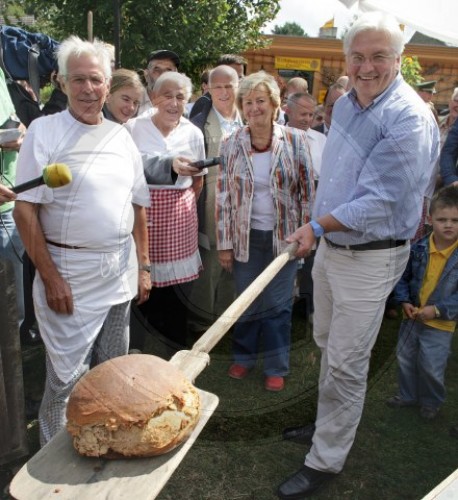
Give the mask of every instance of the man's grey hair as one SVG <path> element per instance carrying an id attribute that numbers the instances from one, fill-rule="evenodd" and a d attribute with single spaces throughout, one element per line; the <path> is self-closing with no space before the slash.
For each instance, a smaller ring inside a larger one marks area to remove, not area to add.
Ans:
<path id="1" fill-rule="evenodd" d="M 340 83 L 336 82 L 330 86 L 327 90 L 324 97 L 324 98 L 323 102 L 325 106 L 330 99 L 330 97 L 334 91 L 336 91 L 342 95 L 347 92 L 346 88 Z"/>
<path id="2" fill-rule="evenodd" d="M 233 64 L 242 65 L 246 65 L 247 61 L 244 57 L 237 54 L 224 54 L 219 57 L 217 61 L 216 66 L 223 65 L 229 65 Z"/>
<path id="3" fill-rule="evenodd" d="M 386 33 L 389 38 L 391 47 L 397 56 L 400 56 L 404 50 L 404 35 L 396 19 L 390 15 L 378 12 L 369 12 L 361 15 L 351 26 L 345 36 L 343 42 L 343 50 L 346 56 L 349 55 L 354 38 L 360 33 L 366 31 L 381 31 Z"/>
<path id="4" fill-rule="evenodd" d="M 236 88 L 239 82 L 238 74 L 234 68 L 230 66 L 224 65 L 220 65 L 211 70 L 208 79 L 208 83 L 211 87 L 212 80 L 216 77 L 221 76 L 226 76 L 230 77 Z"/>
<path id="5" fill-rule="evenodd" d="M 185 100 L 188 102 L 192 94 L 192 83 L 189 77 L 182 73 L 167 71 L 159 76 L 157 80 L 155 81 L 153 89 L 153 93 L 158 93 L 164 85 L 170 82 L 175 83 L 184 89 Z"/>
<path id="6" fill-rule="evenodd" d="M 290 109 L 294 109 L 300 105 L 299 100 L 304 99 L 310 101 L 315 107 L 317 103 L 315 98 L 310 94 L 305 92 L 295 92 L 297 93 L 290 94 L 287 98 L 287 107 Z"/>
<path id="7" fill-rule="evenodd" d="M 96 57 L 100 64 L 101 70 L 108 81 L 111 77 L 111 55 L 105 42 L 95 39 L 93 43 L 82 39 L 74 35 L 72 35 L 62 42 L 56 52 L 59 70 L 59 74 L 64 77 L 66 77 L 68 73 L 68 62 L 71 57 L 92 56 Z"/>

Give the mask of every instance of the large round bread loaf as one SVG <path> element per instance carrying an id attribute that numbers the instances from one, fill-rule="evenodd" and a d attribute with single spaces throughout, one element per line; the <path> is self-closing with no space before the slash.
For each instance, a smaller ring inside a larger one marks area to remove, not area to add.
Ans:
<path id="1" fill-rule="evenodd" d="M 147 457 L 165 453 L 173 449 L 186 439 L 197 424 L 200 413 L 200 400 L 198 392 L 181 371 L 168 362 L 155 356 L 136 354 L 111 359 L 93 368 L 80 379 L 72 391 L 67 408 L 67 429 L 72 436 L 75 448 L 81 455 L 111 458 L 134 457 Z"/>

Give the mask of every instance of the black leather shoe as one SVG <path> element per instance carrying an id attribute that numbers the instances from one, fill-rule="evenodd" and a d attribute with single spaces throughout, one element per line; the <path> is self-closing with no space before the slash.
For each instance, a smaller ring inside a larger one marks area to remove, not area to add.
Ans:
<path id="1" fill-rule="evenodd" d="M 284 440 L 289 440 L 301 444 L 307 444 L 307 445 L 312 443 L 312 438 L 315 431 L 315 424 L 308 424 L 310 425 L 295 427 L 288 427 L 284 429 L 282 435 Z"/>
<path id="2" fill-rule="evenodd" d="M 337 474 L 320 471 L 311 468 L 304 465 L 301 469 L 282 483 L 277 490 L 277 494 L 280 499 L 287 500 L 298 500 L 310 495 L 316 491 L 319 488 L 337 476 Z"/>

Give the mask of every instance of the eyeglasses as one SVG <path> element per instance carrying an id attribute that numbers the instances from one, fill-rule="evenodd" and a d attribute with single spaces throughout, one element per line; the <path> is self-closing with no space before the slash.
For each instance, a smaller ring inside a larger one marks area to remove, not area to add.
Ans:
<path id="1" fill-rule="evenodd" d="M 353 54 L 348 57 L 348 61 L 354 66 L 361 66 L 367 61 L 374 66 L 380 66 L 386 64 L 396 56 L 393 54 L 376 54 L 367 58 L 359 54 Z"/>

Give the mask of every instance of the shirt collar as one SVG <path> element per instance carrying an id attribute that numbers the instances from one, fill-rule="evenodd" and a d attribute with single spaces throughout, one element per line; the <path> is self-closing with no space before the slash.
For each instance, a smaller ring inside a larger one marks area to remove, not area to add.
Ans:
<path id="1" fill-rule="evenodd" d="M 429 238 L 429 252 L 430 254 L 437 253 L 448 259 L 454 251 L 458 246 L 458 241 L 457 241 L 448 247 L 442 250 L 438 250 L 435 244 L 433 236 L 433 232 Z"/>
<path id="2" fill-rule="evenodd" d="M 316 136 L 312 133 L 315 132 L 310 126 L 307 130 L 299 129 L 297 130 L 302 130 L 309 139 L 314 140 L 316 139 Z M 291 127 L 289 123 L 288 122 L 285 126 L 290 128 L 294 128 L 296 127 Z"/>
<path id="3" fill-rule="evenodd" d="M 235 118 L 232 120 L 224 118 L 217 110 L 214 106 L 213 109 L 219 121 L 220 125 L 222 129 L 228 132 L 231 132 L 238 128 L 242 125 L 242 120 L 237 110 L 235 113 Z"/>

